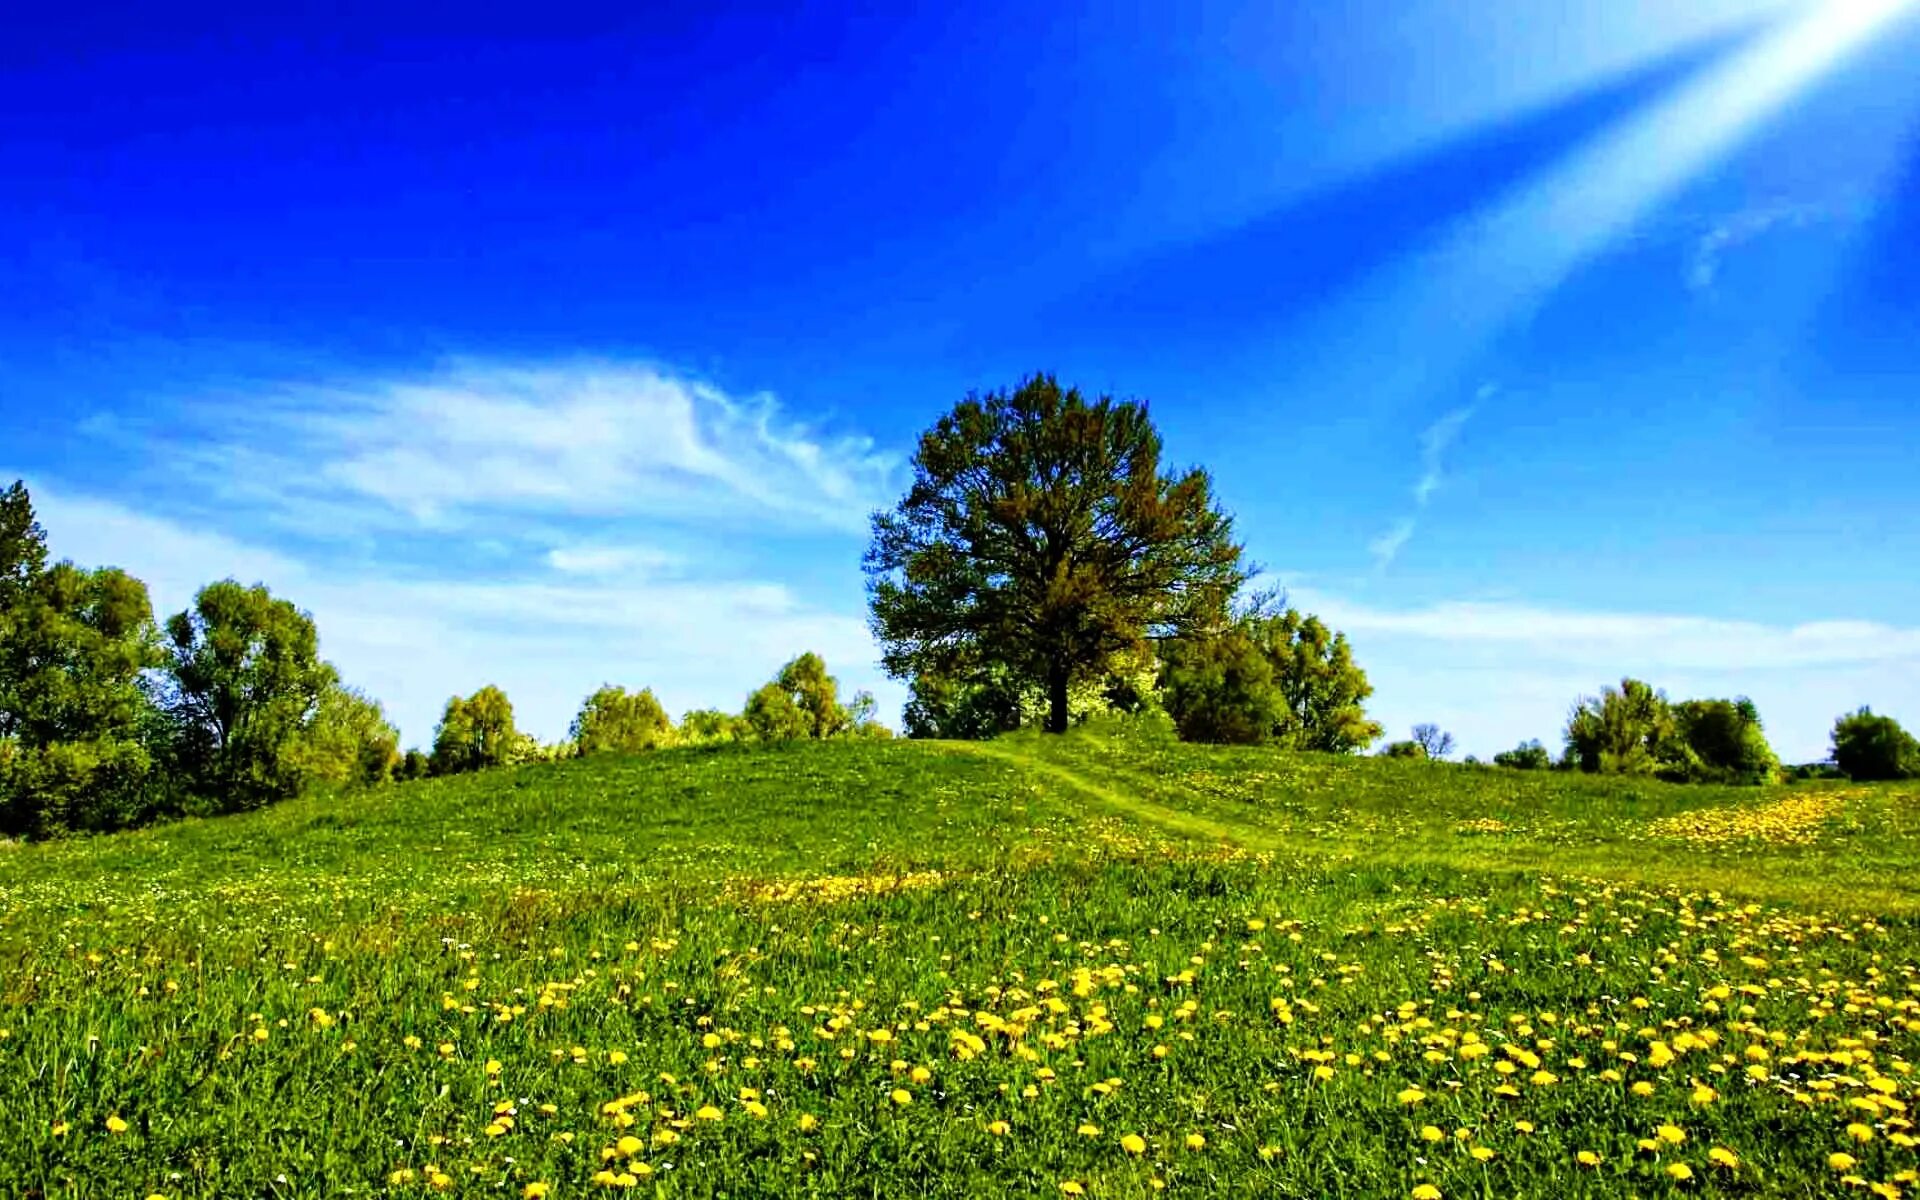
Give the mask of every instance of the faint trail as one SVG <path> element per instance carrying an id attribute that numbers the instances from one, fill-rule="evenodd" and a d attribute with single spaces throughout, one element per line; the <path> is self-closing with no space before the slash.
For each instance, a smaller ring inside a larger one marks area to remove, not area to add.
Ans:
<path id="1" fill-rule="evenodd" d="M 1112 810 L 1186 836 L 1235 845 L 1247 849 L 1268 851 L 1281 849 L 1282 841 L 1243 826 L 1230 825 L 1117 791 L 1060 764 L 996 743 L 964 741 L 941 742 L 945 748 L 998 760 L 1050 778 Z"/>

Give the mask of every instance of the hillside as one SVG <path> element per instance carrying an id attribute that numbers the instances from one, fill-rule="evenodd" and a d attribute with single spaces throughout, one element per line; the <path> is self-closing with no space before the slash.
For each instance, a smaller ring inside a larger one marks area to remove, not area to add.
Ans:
<path id="1" fill-rule="evenodd" d="M 1920 1091 L 1920 788 L 1724 790 L 1167 744 L 1113 734 L 984 743 L 855 743 L 603 758 L 431 781 L 104 838 L 0 849 L 0 1167 L 9 1196 L 587 1195 L 642 1187 L 666 1194 L 1415 1195 L 1839 1194 L 1869 1184 L 1914 1191 L 1911 1109 Z"/>

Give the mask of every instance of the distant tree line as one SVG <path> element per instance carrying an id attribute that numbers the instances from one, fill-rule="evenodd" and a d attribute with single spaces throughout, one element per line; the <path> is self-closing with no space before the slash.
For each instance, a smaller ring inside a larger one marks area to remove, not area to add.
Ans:
<path id="1" fill-rule="evenodd" d="M 632 692 L 608 683 L 587 696 L 572 723 L 566 741 L 547 745 L 515 728 L 512 704 L 499 688 L 488 685 L 470 696 L 449 699 L 435 733 L 430 754 L 407 757 L 398 776 L 404 778 L 449 775 L 528 762 L 550 761 L 608 753 L 633 754 L 675 747 L 778 743 L 846 738 L 887 739 L 894 733 L 874 719 L 873 696 L 861 690 L 842 702 L 839 683 L 818 653 L 806 652 L 784 665 L 774 678 L 750 694 L 738 715 L 708 708 L 687 711 L 677 726 L 649 687 Z"/>
<path id="2" fill-rule="evenodd" d="M 676 728 L 650 692 L 604 687 L 587 698 L 566 742 L 550 747 L 515 729 L 511 702 L 494 686 L 449 701 L 429 752 L 399 752 L 399 735 L 376 700 L 342 683 L 334 667 L 320 659 L 318 634 L 311 616 L 260 586 L 225 580 L 202 587 L 189 608 L 156 622 L 146 585 L 121 570 L 53 562 L 23 482 L 0 492 L 0 836 L 33 837 L 133 827 L 169 816 L 218 814 L 260 807 L 313 789 L 357 787 L 499 765 L 610 751 L 632 752 L 672 745 L 892 736 L 873 719 L 874 702 L 864 691 L 842 702 L 837 682 L 817 654 L 802 654 L 748 699 L 742 714 L 690 711 Z"/>

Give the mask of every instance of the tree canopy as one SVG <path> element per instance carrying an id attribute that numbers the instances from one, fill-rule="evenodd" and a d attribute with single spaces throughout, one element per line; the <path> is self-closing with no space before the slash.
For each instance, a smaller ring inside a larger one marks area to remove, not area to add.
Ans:
<path id="1" fill-rule="evenodd" d="M 1162 676 L 1162 701 L 1182 738 L 1192 741 L 1231 743 L 1271 742 L 1294 749 L 1344 753 L 1362 749 L 1380 737 L 1381 727 L 1366 717 L 1363 703 L 1373 690 L 1343 634 L 1331 630 L 1318 618 L 1291 608 L 1271 614 L 1257 606 L 1222 629 L 1174 639 L 1165 646 Z"/>
<path id="2" fill-rule="evenodd" d="M 1040 373 L 1013 390 L 967 396 L 923 435 L 913 459 L 915 480 L 895 509 L 875 515 L 866 561 L 874 629 L 887 673 L 899 679 L 934 670 L 958 678 L 978 664 L 998 664 L 1018 680 L 1043 685 L 1048 703 L 1047 729 L 1061 733 L 1069 722 L 1069 687 L 1152 637 L 1170 636 L 1218 619 L 1245 578 L 1230 519 L 1216 507 L 1206 471 L 1162 472 L 1160 438 L 1143 403 L 1085 396 Z"/>
<path id="3" fill-rule="evenodd" d="M 655 749 L 674 743 L 675 733 L 671 720 L 652 691 L 646 688 L 630 693 L 620 687 L 606 684 L 587 698 L 571 726 L 570 737 L 578 753 L 584 755 L 611 751 L 629 753 Z"/>
<path id="4" fill-rule="evenodd" d="M 192 608 L 170 617 L 166 625 L 167 708 L 174 724 L 174 762 L 198 797 L 220 809 L 247 808 L 295 795 L 303 784 L 298 746 L 328 689 L 337 683 L 333 669 L 319 659 L 317 631 L 311 618 L 288 601 L 274 598 L 264 585 L 248 587 L 228 579 L 201 589 Z"/>
<path id="5" fill-rule="evenodd" d="M 507 764 L 519 746 L 512 705 L 505 693 L 496 686 L 487 685 L 468 697 L 455 696 L 449 699 L 437 728 L 429 761 L 431 773 L 437 775 L 457 774 Z"/>
<path id="6" fill-rule="evenodd" d="M 1870 708 L 1864 707 L 1838 719 L 1832 733 L 1832 754 L 1836 765 L 1852 780 L 1875 781 L 1920 778 L 1920 742 L 1891 717 L 1873 713 Z"/>

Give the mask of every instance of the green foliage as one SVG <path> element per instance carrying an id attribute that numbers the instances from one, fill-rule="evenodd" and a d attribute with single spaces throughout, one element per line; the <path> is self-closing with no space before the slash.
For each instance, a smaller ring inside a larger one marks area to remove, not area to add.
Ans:
<path id="1" fill-rule="evenodd" d="M 1518 770 L 1533 770 L 1544 771 L 1552 768 L 1553 760 L 1550 753 L 1538 739 L 1523 742 L 1513 749 L 1495 754 L 1493 761 L 1496 766 Z"/>
<path id="2" fill-rule="evenodd" d="M 1653 776 L 1675 782 L 1766 783 L 1780 779 L 1779 764 L 1765 738 L 1757 708 L 1748 700 L 1692 700 L 1673 705 L 1662 692 L 1639 680 L 1624 679 L 1619 688 L 1605 688 L 1599 697 L 1583 698 L 1571 715 L 1566 734 L 1568 757 L 1583 772 Z"/>
<path id="3" fill-rule="evenodd" d="M 1691 700 L 1673 706 L 1673 713 L 1679 739 L 1690 753 L 1684 770 L 1668 777 L 1687 781 L 1739 784 L 1775 783 L 1781 776 L 1779 761 L 1767 741 L 1757 708 L 1748 698 Z"/>
<path id="4" fill-rule="evenodd" d="M 849 736 L 892 736 L 873 720 L 874 701 L 870 694 L 858 691 L 844 706 L 839 700 L 837 680 L 829 673 L 822 657 L 807 651 L 784 665 L 773 680 L 756 690 L 748 699 L 740 721 L 748 736 L 760 742 L 780 742 L 804 739 L 821 740 Z"/>
<path id="5" fill-rule="evenodd" d="M 1572 713 L 1566 732 L 1568 754 L 1582 772 L 1654 776 L 1684 765 L 1687 756 L 1667 697 L 1641 680 L 1624 679 L 1619 688 L 1605 687 L 1599 697 L 1582 698 Z"/>
<path id="6" fill-rule="evenodd" d="M 1272 742 L 1294 749 L 1347 753 L 1365 748 L 1380 736 L 1381 728 L 1365 716 L 1363 702 L 1373 692 L 1344 635 L 1333 631 L 1315 617 L 1290 608 L 1278 613 L 1250 612 L 1219 632 L 1175 639 L 1163 650 L 1162 701 L 1184 740 L 1233 744 Z"/>
<path id="7" fill-rule="evenodd" d="M 1874 714 L 1870 708 L 1864 707 L 1853 713 L 1837 719 L 1832 735 L 1832 755 L 1836 766 L 1851 779 L 1865 781 L 1895 780 L 1920 778 L 1920 743 L 1891 717 Z"/>
<path id="8" fill-rule="evenodd" d="M 1430 753 L 1426 746 L 1417 740 L 1405 740 L 1388 743 L 1379 753 L 1381 757 L 1426 760 L 1430 758 Z"/>
<path id="9" fill-rule="evenodd" d="M 610 751 L 628 753 L 657 749 L 674 744 L 676 735 L 671 721 L 650 688 L 629 694 L 624 688 L 606 684 L 588 697 L 572 724 L 569 735 L 579 754 L 585 755 Z"/>
<path id="10" fill-rule="evenodd" d="M 334 684 L 326 689 L 295 751 L 299 774 L 308 782 L 331 787 L 372 786 L 394 780 L 401 762 L 398 731 L 387 719 L 382 705 L 358 690 Z"/>
<path id="11" fill-rule="evenodd" d="M 812 723 L 808 713 L 797 702 L 792 693 L 775 682 L 769 682 L 750 695 L 746 703 L 741 720 L 751 739 L 762 742 L 783 742 L 804 739 L 811 735 Z"/>
<path id="12" fill-rule="evenodd" d="M 19 602 L 29 585 L 45 568 L 47 554 L 45 530 L 38 524 L 28 491 L 22 481 L 16 480 L 0 497 L 0 615 L 8 612 Z"/>
<path id="13" fill-rule="evenodd" d="M 310 617 L 286 600 L 275 599 L 264 585 L 247 587 L 229 579 L 201 589 L 191 609 L 174 615 L 166 622 L 166 706 L 173 723 L 172 761 L 199 806 L 215 812 L 246 809 L 294 796 L 304 785 L 301 744 L 325 694 L 337 683 L 332 668 L 318 659 L 317 633 Z"/>
<path id="14" fill-rule="evenodd" d="M 681 745 L 719 745 L 734 742 L 742 737 L 742 718 L 716 709 L 696 709 L 683 713 L 678 732 Z"/>
<path id="15" fill-rule="evenodd" d="M 489 685 L 464 698 L 457 696 L 450 698 L 436 730 L 430 761 L 430 772 L 435 775 L 459 774 L 509 764 L 520 747 L 511 704 L 502 689 Z"/>
<path id="16" fill-rule="evenodd" d="M 1059 733 L 1069 727 L 1071 684 L 1104 671 L 1115 655 L 1139 651 L 1146 640 L 1216 621 L 1245 577 L 1229 519 L 1215 507 L 1206 472 L 1162 473 L 1160 440 L 1144 404 L 1086 397 L 1038 374 L 1013 391 L 968 396 L 923 435 L 914 458 L 915 481 L 895 510 L 876 515 L 867 560 L 873 625 L 889 675 L 908 679 L 929 671 L 964 680 L 986 663 L 1003 668 L 1013 680 L 1045 688 L 1048 730 Z"/>
<path id="17" fill-rule="evenodd" d="M 427 754 L 417 749 L 409 749 L 401 757 L 394 771 L 394 780 L 401 782 L 425 779 L 431 774 L 431 761 Z"/>
<path id="18" fill-rule="evenodd" d="M 160 659 L 145 585 L 116 569 L 84 570 L 64 561 L 49 568 L 36 568 L 8 592 L 7 606 L 0 610 L 0 734 L 12 747 L 0 775 L 0 832 L 44 836 L 62 831 L 116 828 L 146 819 L 162 802 L 151 772 L 155 712 L 142 678 Z"/>

